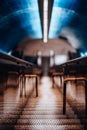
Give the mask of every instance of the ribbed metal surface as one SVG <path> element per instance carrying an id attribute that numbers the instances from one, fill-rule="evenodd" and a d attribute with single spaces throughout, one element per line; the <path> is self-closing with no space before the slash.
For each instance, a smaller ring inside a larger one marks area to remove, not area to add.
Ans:
<path id="1" fill-rule="evenodd" d="M 35 125 L 33 126 L 23 125 L 21 126 L 16 126 L 15 129 L 18 130 L 83 130 L 83 127 L 80 125 L 76 126 L 78 125 Z"/>
<path id="2" fill-rule="evenodd" d="M 80 121 L 77 117 L 77 116 L 70 105 L 68 103 L 66 104 L 67 108 L 66 116 L 62 114 L 63 110 L 62 105 L 62 96 L 60 92 L 55 88 L 53 89 L 49 87 L 45 86 L 41 87 L 40 85 L 39 90 L 39 97 L 35 98 L 36 97 L 32 97 L 28 99 L 21 99 L 17 102 L 6 102 L 3 104 L 3 102 L 0 102 L 0 130 L 84 130 L 84 128 Z M 84 118 L 85 123 L 85 125 L 87 121 L 85 117 L 85 120 Z M 3 111 L 3 107 L 4 106 L 5 106 L 4 109 L 7 111 Z M 12 110 L 9 112 L 10 108 Z M 18 107 L 15 107 L 16 106 Z"/>
<path id="3" fill-rule="evenodd" d="M 47 118 L 43 119 L 44 118 L 40 119 L 20 119 L 18 120 L 18 124 L 23 124 L 36 125 L 67 125 L 65 124 L 69 125 L 72 124 L 70 125 L 74 124 L 78 124 L 76 125 L 80 124 L 80 121 L 77 119 L 45 119 Z"/>

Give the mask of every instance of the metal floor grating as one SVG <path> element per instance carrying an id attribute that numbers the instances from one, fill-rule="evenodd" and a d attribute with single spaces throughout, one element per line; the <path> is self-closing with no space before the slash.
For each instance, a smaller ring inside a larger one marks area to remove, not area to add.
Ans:
<path id="1" fill-rule="evenodd" d="M 26 100 L 26 99 L 19 100 L 18 102 L 8 102 L 10 101 L 3 103 L 4 102 L 0 102 L 0 130 L 84 130 L 84 126 L 80 124 L 82 123 L 80 121 L 77 117 L 77 116 L 70 105 L 68 103 L 66 104 L 67 108 L 66 116 L 61 113 L 63 112 L 62 109 L 62 95 L 55 87 L 54 89 L 46 86 L 39 86 L 39 95 L 37 98 L 33 97 Z M 5 113 L 2 113 L 3 109 L 3 105 L 4 103 L 6 107 L 4 109 L 8 110 L 3 112 Z M 9 108 L 12 108 L 12 110 L 9 114 Z M 13 109 L 16 104 L 17 106 L 17 108 Z M 86 120 L 85 121 L 86 123 Z"/>

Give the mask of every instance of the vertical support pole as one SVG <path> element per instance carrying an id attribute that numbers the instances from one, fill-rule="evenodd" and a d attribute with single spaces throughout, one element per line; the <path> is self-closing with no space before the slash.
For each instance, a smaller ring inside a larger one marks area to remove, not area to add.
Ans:
<path id="1" fill-rule="evenodd" d="M 57 74 L 55 77 L 55 86 L 57 87 L 58 86 L 57 81 Z"/>
<path id="2" fill-rule="evenodd" d="M 58 86 L 58 75 L 56 75 L 56 86 Z"/>
<path id="3" fill-rule="evenodd" d="M 26 98 L 26 76 L 24 76 L 24 95 Z"/>
<path id="4" fill-rule="evenodd" d="M 22 97 L 22 77 L 21 75 L 19 80 L 20 92 L 20 97 Z"/>
<path id="5" fill-rule="evenodd" d="M 5 90 L 7 86 L 8 74 L 7 72 L 3 70 L 4 71 L 0 71 L 0 95 L 3 95 L 4 94 L 4 90 Z"/>
<path id="6" fill-rule="evenodd" d="M 62 76 L 60 76 L 60 84 L 62 88 Z"/>
<path id="7" fill-rule="evenodd" d="M 36 97 L 38 97 L 38 77 L 36 75 Z"/>
<path id="8" fill-rule="evenodd" d="M 22 96 L 23 98 L 24 90 L 24 75 L 22 75 L 22 85 L 21 83 L 22 89 Z"/>
<path id="9" fill-rule="evenodd" d="M 20 74 L 18 77 L 18 87 L 20 90 Z"/>
<path id="10" fill-rule="evenodd" d="M 2 72 L 0 72 L 0 95 L 3 95 L 4 91 L 4 73 Z"/>
<path id="11" fill-rule="evenodd" d="M 28 76 L 28 95 L 30 91 L 30 76 Z"/>
<path id="12" fill-rule="evenodd" d="M 20 92 L 20 75 L 18 75 L 18 88 Z"/>
<path id="13" fill-rule="evenodd" d="M 54 82 L 55 84 L 54 80 L 54 76 L 52 76 L 52 88 L 54 88 Z"/>
<path id="14" fill-rule="evenodd" d="M 20 77 L 20 97 L 23 97 L 24 89 L 24 76 L 22 74 Z"/>
<path id="15" fill-rule="evenodd" d="M 77 80 L 75 80 L 75 88 L 76 86 L 75 93 L 75 97 L 77 100 L 78 95 L 77 97 L 78 91 L 78 87 Z"/>
<path id="16" fill-rule="evenodd" d="M 63 91 L 63 114 L 66 114 L 66 82 L 64 82 Z"/>
<path id="17" fill-rule="evenodd" d="M 8 77 L 8 73 L 6 73 L 6 80 L 5 78 L 6 82 L 5 85 L 5 89 L 7 89 Z"/>
<path id="18" fill-rule="evenodd" d="M 85 112 L 87 116 L 87 81 L 85 81 Z"/>

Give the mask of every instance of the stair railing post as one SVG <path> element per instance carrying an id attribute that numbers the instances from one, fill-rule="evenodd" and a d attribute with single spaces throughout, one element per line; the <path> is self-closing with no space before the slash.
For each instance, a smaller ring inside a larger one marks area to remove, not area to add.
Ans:
<path id="1" fill-rule="evenodd" d="M 85 112 L 87 116 L 87 80 L 85 80 Z"/>
<path id="2" fill-rule="evenodd" d="M 36 97 L 38 97 L 38 77 L 36 75 Z"/>
<path id="3" fill-rule="evenodd" d="M 66 82 L 64 82 L 63 91 L 63 114 L 66 114 Z"/>

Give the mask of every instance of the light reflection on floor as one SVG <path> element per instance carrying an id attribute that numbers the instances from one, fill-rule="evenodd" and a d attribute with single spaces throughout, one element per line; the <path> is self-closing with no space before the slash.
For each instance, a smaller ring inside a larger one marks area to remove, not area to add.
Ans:
<path id="1" fill-rule="evenodd" d="M 51 78 L 47 77 L 42 77 L 40 86 L 39 87 L 39 99 L 37 103 L 39 104 L 37 105 L 43 105 L 44 110 L 45 109 L 49 109 L 49 107 L 46 107 L 49 105 L 54 107 L 53 112 L 53 113 L 56 112 L 56 105 L 58 105 L 58 100 L 61 100 L 62 100 L 61 94 L 59 94 L 60 98 L 58 99 L 57 98 L 57 93 L 58 95 L 57 89 L 54 88 L 53 90 L 52 86 L 52 82 Z M 37 110 L 38 110 L 38 107 L 34 108 Z"/>
<path id="2" fill-rule="evenodd" d="M 56 117 L 58 120 L 58 118 L 57 114 L 60 113 L 62 113 L 62 96 L 60 92 L 58 91 L 57 90 L 57 89 L 52 87 L 52 82 L 51 78 L 47 77 L 42 77 L 41 80 L 39 87 L 39 96 L 36 98 L 31 98 L 29 101 L 29 105 L 28 103 L 23 114 L 26 113 L 26 109 L 32 112 L 32 114 L 31 113 L 28 115 L 26 116 L 29 117 L 30 120 L 20 120 L 23 121 L 27 124 L 28 122 L 29 121 L 31 125 L 31 129 L 33 130 L 37 130 L 40 129 L 40 126 L 42 130 L 43 129 L 47 126 L 46 125 L 49 127 L 52 127 L 52 125 L 49 125 L 49 123 L 50 121 L 53 125 L 53 120 L 56 120 Z M 37 116 L 38 113 L 38 119 L 30 119 L 30 117 L 31 115 L 35 116 Z M 19 117 L 21 118 L 22 119 L 23 119 L 23 115 Z M 37 125 L 37 123 L 39 123 L 42 125 Z M 53 126 L 56 127 L 56 125 Z M 46 121 L 48 120 L 49 122 Z M 61 110 L 60 108 L 61 106 Z M 35 124 L 36 122 L 36 126 Z M 36 112 L 36 115 L 35 114 Z"/>

